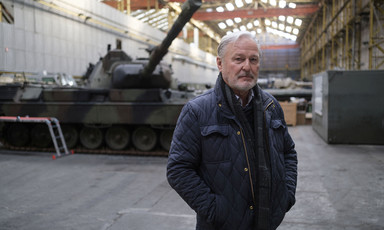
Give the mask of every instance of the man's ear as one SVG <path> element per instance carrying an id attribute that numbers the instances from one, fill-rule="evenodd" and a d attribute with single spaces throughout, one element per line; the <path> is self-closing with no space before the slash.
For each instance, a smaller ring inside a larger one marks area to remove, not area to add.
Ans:
<path id="1" fill-rule="evenodd" d="M 217 66 L 220 72 L 222 71 L 222 59 L 219 57 L 217 57 L 216 60 Z"/>

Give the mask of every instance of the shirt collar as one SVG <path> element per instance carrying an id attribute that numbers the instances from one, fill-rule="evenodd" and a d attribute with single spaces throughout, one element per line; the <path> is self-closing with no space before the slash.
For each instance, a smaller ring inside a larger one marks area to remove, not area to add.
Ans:
<path id="1" fill-rule="evenodd" d="M 252 89 L 249 91 L 252 93 L 248 94 L 248 100 L 247 104 L 242 108 L 244 108 L 249 105 L 249 104 L 254 97 L 254 93 Z M 237 95 L 235 94 L 236 99 L 240 101 L 242 106 L 242 103 L 243 105 L 241 98 Z"/>

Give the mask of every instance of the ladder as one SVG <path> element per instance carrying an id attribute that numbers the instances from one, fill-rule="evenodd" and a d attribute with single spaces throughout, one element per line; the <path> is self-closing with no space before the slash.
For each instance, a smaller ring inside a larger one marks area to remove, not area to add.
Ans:
<path id="1" fill-rule="evenodd" d="M 0 121 L 9 122 L 17 122 L 38 123 L 43 123 L 47 124 L 50 133 L 56 152 L 57 157 L 61 157 L 67 155 L 71 154 L 70 153 L 67 148 L 64 136 L 63 135 L 58 119 L 57 119 L 53 117 L 34 117 L 6 116 L 0 116 Z M 51 157 L 56 160 L 56 158 L 55 154 Z"/>

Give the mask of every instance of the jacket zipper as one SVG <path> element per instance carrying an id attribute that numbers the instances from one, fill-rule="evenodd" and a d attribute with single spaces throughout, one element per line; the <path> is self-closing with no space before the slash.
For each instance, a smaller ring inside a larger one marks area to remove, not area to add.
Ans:
<path id="1" fill-rule="evenodd" d="M 251 173 L 251 169 L 249 161 L 248 153 L 247 149 L 243 132 L 243 130 L 240 126 L 240 131 L 244 148 L 245 152 L 246 159 L 248 168 L 248 172 L 250 181 L 252 195 L 253 203 L 256 204 L 256 201 L 254 191 L 253 182 Z M 266 128 L 266 118 L 265 113 L 269 106 L 273 105 L 273 101 L 266 106 L 266 107 L 264 111 L 264 120 L 265 130 Z M 266 133 L 267 137 L 266 138 L 267 144 L 266 148 L 269 153 L 269 147 L 268 149 L 269 144 L 268 137 L 268 133 L 266 129 Z"/>
<path id="2" fill-rule="evenodd" d="M 257 204 L 256 203 L 254 191 L 253 182 L 251 173 L 251 169 L 249 161 L 248 154 L 246 146 L 243 132 L 242 128 L 240 128 L 240 131 L 241 135 L 244 148 L 245 152 L 246 159 L 248 167 L 248 171 L 250 182 L 252 195 L 253 203 L 254 203 L 253 205 Z"/>

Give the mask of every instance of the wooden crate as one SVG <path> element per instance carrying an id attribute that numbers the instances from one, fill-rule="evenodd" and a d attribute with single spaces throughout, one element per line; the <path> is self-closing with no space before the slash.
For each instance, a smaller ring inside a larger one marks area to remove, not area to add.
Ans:
<path id="1" fill-rule="evenodd" d="M 297 103 L 289 102 L 279 102 L 284 112 L 284 117 L 287 125 L 289 125 L 296 126 L 297 122 Z"/>

